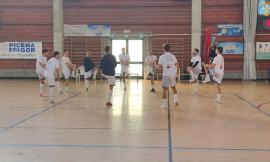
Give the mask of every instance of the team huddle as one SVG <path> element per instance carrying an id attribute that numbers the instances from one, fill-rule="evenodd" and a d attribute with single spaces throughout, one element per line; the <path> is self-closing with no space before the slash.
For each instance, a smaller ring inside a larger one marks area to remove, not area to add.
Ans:
<path id="1" fill-rule="evenodd" d="M 42 54 L 37 58 L 36 65 L 36 71 L 39 77 L 40 83 L 40 96 L 44 98 L 45 79 L 49 89 L 48 95 L 49 99 L 49 103 L 53 104 L 55 91 L 61 94 L 71 92 L 68 87 L 71 74 L 77 70 L 77 66 L 71 62 L 69 55 L 69 51 L 64 51 L 62 58 L 60 56 L 60 52 L 56 51 L 53 53 L 53 57 L 48 61 L 47 60 L 49 53 L 47 49 L 43 49 Z M 162 103 L 161 107 L 165 110 L 168 109 L 167 94 L 168 96 L 168 89 L 171 88 L 173 92 L 173 98 L 174 106 L 179 106 L 176 85 L 176 79 L 179 74 L 179 66 L 176 57 L 171 52 L 171 48 L 170 44 L 164 44 L 163 47 L 164 53 L 158 58 L 149 50 L 144 61 L 147 68 L 147 73 L 148 77 L 151 81 L 151 91 L 152 93 L 156 92 L 154 81 L 155 80 L 155 76 L 158 71 L 162 71 Z M 221 46 L 216 49 L 216 55 L 212 62 L 203 65 L 201 59 L 199 50 L 195 48 L 192 52 L 191 64 L 186 68 L 190 75 L 190 82 L 192 85 L 192 93 L 195 94 L 199 92 L 199 78 L 202 73 L 203 68 L 205 70 L 206 76 L 203 84 L 211 81 L 210 75 L 212 75 L 217 88 L 217 96 L 214 102 L 217 103 L 221 103 L 221 86 L 224 73 L 224 59 L 222 55 L 223 49 Z M 113 89 L 115 85 L 115 76 L 116 74 L 115 69 L 117 65 L 116 57 L 112 55 L 110 46 L 105 46 L 105 53 L 101 60 L 100 65 L 102 77 L 107 79 L 109 89 L 106 104 L 108 106 L 112 106 Z M 87 51 L 83 62 L 84 68 L 85 90 L 88 91 L 90 77 L 97 74 L 97 68 L 90 57 L 90 51 Z M 121 68 L 121 72 L 120 76 L 123 81 L 124 86 L 124 90 L 127 90 L 126 83 L 126 78 L 129 77 L 129 70 L 130 58 L 125 48 L 122 48 L 122 52 L 119 57 Z M 65 80 L 64 85 L 64 90 L 61 89 L 60 83 L 60 79 L 63 74 Z M 60 60 L 61 58 L 61 67 L 60 64 Z"/>

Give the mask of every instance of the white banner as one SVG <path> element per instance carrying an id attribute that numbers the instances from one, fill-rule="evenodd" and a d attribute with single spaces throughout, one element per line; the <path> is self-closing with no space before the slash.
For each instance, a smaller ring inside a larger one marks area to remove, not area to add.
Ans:
<path id="1" fill-rule="evenodd" d="M 0 43 L 0 59 L 36 59 L 42 52 L 42 42 L 2 42 L 4 43 Z"/>
<path id="2" fill-rule="evenodd" d="M 109 37 L 111 33 L 111 25 L 93 25 L 89 24 L 75 25 L 69 25 L 65 24 L 64 27 L 64 36 L 83 36 L 100 37 Z"/>
<path id="3" fill-rule="evenodd" d="M 87 31 L 88 29 L 87 25 L 69 25 L 65 24 L 64 27 L 64 36 L 86 36 Z"/>

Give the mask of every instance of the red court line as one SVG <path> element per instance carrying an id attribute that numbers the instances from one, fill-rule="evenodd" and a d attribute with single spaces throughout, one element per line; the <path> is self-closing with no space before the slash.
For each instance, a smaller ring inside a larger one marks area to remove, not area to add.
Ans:
<path id="1" fill-rule="evenodd" d="M 265 102 L 263 103 L 262 103 L 258 105 L 257 106 L 258 110 L 259 109 L 264 105 L 270 104 L 270 102 Z"/>

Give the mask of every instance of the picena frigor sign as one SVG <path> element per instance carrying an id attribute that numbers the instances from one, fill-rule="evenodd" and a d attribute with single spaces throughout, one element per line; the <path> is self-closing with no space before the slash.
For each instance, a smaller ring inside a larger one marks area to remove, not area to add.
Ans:
<path id="1" fill-rule="evenodd" d="M 21 53 L 27 52 L 27 53 L 31 52 L 35 52 L 36 50 L 35 43 L 28 42 L 30 43 L 24 42 L 17 42 L 15 43 L 9 43 L 9 52 L 23 52 Z"/>

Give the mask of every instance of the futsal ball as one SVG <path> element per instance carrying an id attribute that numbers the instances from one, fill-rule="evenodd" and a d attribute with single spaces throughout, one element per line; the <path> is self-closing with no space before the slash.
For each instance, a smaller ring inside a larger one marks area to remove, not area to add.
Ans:
<path id="1" fill-rule="evenodd" d="M 76 68 L 76 64 L 71 64 L 70 68 L 73 70 L 77 69 Z"/>

